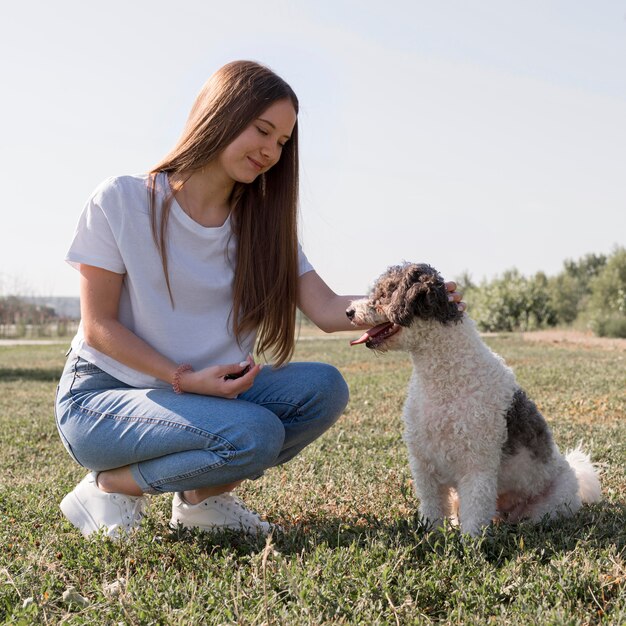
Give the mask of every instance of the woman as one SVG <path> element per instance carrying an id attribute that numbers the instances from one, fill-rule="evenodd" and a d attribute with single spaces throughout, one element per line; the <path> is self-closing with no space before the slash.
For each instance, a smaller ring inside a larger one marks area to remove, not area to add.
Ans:
<path id="1" fill-rule="evenodd" d="M 96 190 L 83 211 L 66 260 L 80 270 L 81 322 L 57 391 L 56 416 L 60 435 L 70 455 L 91 472 L 61 502 L 62 513 L 86 536 L 101 528 L 112 537 L 131 530 L 141 522 L 147 494 L 174 492 L 171 524 L 208 529 L 235 528 L 250 532 L 268 532 L 271 526 L 231 493 L 238 484 L 292 458 L 336 422 L 349 399 L 346 383 L 334 367 L 319 363 L 288 363 L 293 352 L 296 306 L 325 332 L 351 329 L 345 310 L 354 296 L 337 296 L 314 271 L 297 242 L 298 154 L 298 100 L 290 87 L 270 70 L 253 62 L 239 61 L 224 66 L 209 79 L 196 100 L 181 138 L 171 152 L 147 175 L 110 178 Z M 255 346 L 260 355 L 272 354 L 277 367 L 263 368 L 250 356 Z"/>

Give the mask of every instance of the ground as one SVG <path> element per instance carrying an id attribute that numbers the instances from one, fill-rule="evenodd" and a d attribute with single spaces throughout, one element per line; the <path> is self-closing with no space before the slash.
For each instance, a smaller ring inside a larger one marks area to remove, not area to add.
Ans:
<path id="1" fill-rule="evenodd" d="M 590 333 L 571 330 L 550 329 L 541 331 L 525 332 L 521 334 L 525 341 L 530 341 L 545 342 L 555 344 L 572 344 L 578 347 L 600 348 L 610 350 L 626 351 L 626 339 L 622 338 L 613 338 L 597 337 Z"/>
<path id="2" fill-rule="evenodd" d="M 626 338 L 608 338 L 595 336 L 589 332 L 565 329 L 550 329 L 544 330 L 519 333 L 524 341 L 535 342 L 542 342 L 567 347 L 568 345 L 586 348 L 596 348 L 626 352 Z M 354 331 L 354 338 L 351 334 L 345 333 L 327 334 L 310 324 L 302 324 L 299 333 L 299 339 L 304 340 L 329 338 L 328 339 L 343 339 L 347 341 L 359 337 L 362 333 L 358 331 Z M 483 333 L 484 337 L 498 337 L 502 333 Z"/>

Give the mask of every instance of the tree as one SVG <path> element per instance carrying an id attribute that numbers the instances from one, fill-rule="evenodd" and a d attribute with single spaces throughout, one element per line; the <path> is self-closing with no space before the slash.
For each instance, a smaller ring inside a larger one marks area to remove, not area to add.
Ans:
<path id="1" fill-rule="evenodd" d="M 593 331 L 600 336 L 626 337 L 626 247 L 617 247 L 601 271 L 590 282 L 590 295 L 585 312 Z"/>
<path id="2" fill-rule="evenodd" d="M 471 308 L 471 313 L 479 328 L 484 331 L 501 331 L 532 330 L 555 324 L 557 319 L 555 311 L 551 305 L 548 290 L 548 279 L 542 272 L 529 279 L 522 276 L 517 269 L 507 270 L 500 278 L 493 279 L 490 283 L 483 282 L 478 288 L 469 289 L 466 299 Z"/>
<path id="3" fill-rule="evenodd" d="M 557 323 L 567 325 L 575 321 L 586 307 L 591 293 L 591 283 L 603 270 L 607 263 L 607 255 L 590 253 L 576 260 L 567 259 L 563 264 L 563 272 L 549 280 L 548 289 L 550 296 L 550 303 L 557 316 Z"/>

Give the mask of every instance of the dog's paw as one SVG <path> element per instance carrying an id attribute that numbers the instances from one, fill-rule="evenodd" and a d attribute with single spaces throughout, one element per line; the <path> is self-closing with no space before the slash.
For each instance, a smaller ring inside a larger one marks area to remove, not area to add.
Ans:
<path id="1" fill-rule="evenodd" d="M 420 516 L 422 520 L 425 527 L 429 530 L 435 530 L 440 529 L 444 527 L 444 517 L 440 515 L 425 515 L 420 509 Z"/>
<path id="2" fill-rule="evenodd" d="M 487 535 L 493 532 L 493 527 L 491 523 L 484 523 L 478 522 L 470 523 L 466 522 L 460 524 L 461 531 L 463 536 L 475 539 L 487 534 Z"/>

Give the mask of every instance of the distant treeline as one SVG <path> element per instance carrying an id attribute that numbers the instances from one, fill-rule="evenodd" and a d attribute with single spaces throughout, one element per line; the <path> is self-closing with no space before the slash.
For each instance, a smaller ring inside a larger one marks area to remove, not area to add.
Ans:
<path id="1" fill-rule="evenodd" d="M 30 298 L 15 296 L 0 296 L 0 338 L 29 338 L 66 336 L 75 332 L 77 325 L 77 320 L 64 315 L 59 315 L 52 306 L 32 302 Z"/>
<path id="2" fill-rule="evenodd" d="M 540 272 L 531 277 L 525 277 L 516 269 L 512 269 L 493 279 L 475 284 L 467 273 L 456 280 L 469 306 L 469 312 L 481 331 L 521 331 L 541 329 L 558 326 L 572 326 L 593 331 L 597 336 L 626 337 L 626 248 L 618 247 L 609 255 L 589 253 L 578 260 L 565 260 L 561 273 L 551 278 Z M 0 337 L 28 337 L 65 336 L 73 334 L 77 328 L 78 303 L 69 298 L 58 299 L 65 312 L 59 315 L 53 306 L 42 303 L 43 299 L 14 296 L 0 296 Z M 67 315 L 68 310 L 75 310 L 77 314 Z M 302 321 L 308 322 L 302 315 Z"/>
<path id="3" fill-rule="evenodd" d="M 467 274 L 457 280 L 469 307 L 469 312 L 481 331 L 526 331 L 558 326 L 572 326 L 593 331 L 597 336 L 616 337 L 626 337 L 626 247 L 617 247 L 610 255 L 588 254 L 578 260 L 568 260 L 564 262 L 563 270 L 556 276 L 549 277 L 540 272 L 531 277 L 524 277 L 517 269 L 512 269 L 493 279 L 476 285 Z"/>

